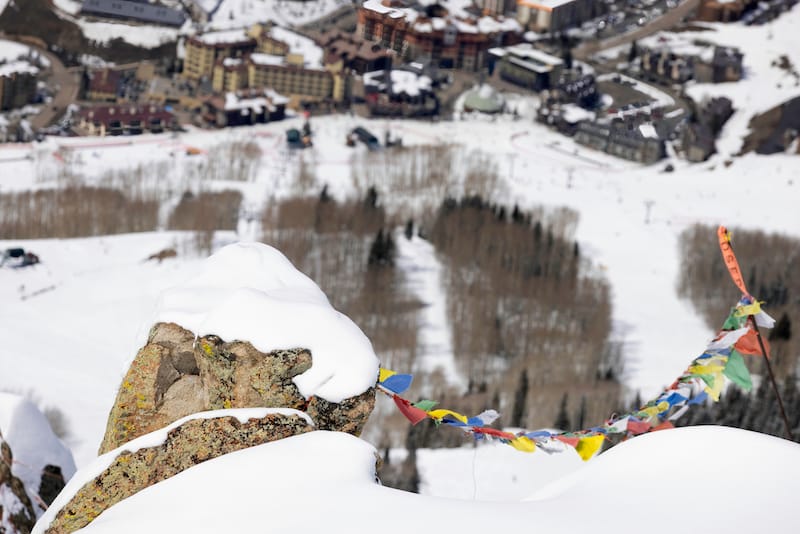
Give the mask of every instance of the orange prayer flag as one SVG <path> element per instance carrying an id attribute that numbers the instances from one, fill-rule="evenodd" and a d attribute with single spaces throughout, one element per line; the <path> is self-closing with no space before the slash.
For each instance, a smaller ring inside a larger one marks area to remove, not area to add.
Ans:
<path id="1" fill-rule="evenodd" d="M 750 294 L 747 291 L 743 277 L 737 260 L 730 243 L 730 235 L 727 229 L 723 226 L 719 226 L 717 233 L 719 244 L 723 259 L 733 281 L 745 296 Z"/>
<path id="2" fill-rule="evenodd" d="M 738 340 L 734 345 L 735 350 L 742 354 L 761 356 L 765 356 L 769 357 L 770 348 L 767 340 L 762 337 L 766 354 L 762 354 L 761 348 L 759 343 L 757 334 L 754 330 L 750 329 L 747 333 Z"/>

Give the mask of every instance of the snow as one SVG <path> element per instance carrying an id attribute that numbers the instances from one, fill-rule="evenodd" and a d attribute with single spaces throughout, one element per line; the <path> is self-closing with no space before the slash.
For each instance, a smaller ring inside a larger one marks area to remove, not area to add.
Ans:
<path id="1" fill-rule="evenodd" d="M 48 465 L 60 466 L 65 480 L 69 480 L 74 475 L 76 468 L 72 455 L 69 450 L 53 432 L 47 419 L 32 402 L 18 395 L 0 392 L 0 434 L 3 440 L 8 443 L 13 455 L 12 473 L 21 480 L 37 514 L 41 516 L 41 508 L 36 504 L 43 468 Z"/>
<path id="2" fill-rule="evenodd" d="M 308 68 L 323 68 L 324 51 L 311 39 L 285 28 L 277 26 L 273 26 L 270 31 L 270 36 L 289 45 L 291 54 L 297 54 L 303 56 L 305 66 Z"/>
<path id="3" fill-rule="evenodd" d="M 400 68 L 391 70 L 392 94 L 406 94 L 412 97 L 417 96 L 425 92 L 431 92 L 432 88 L 432 79 L 428 76 Z M 366 72 L 363 76 L 365 85 L 372 85 L 377 87 L 382 91 L 386 91 L 385 76 L 385 70 Z"/>
<path id="4" fill-rule="evenodd" d="M 800 57 L 797 53 L 797 28 L 800 23 L 800 4 L 796 4 L 790 10 L 774 20 L 762 25 L 753 25 L 704 23 L 703 27 L 709 30 L 686 35 L 726 47 L 740 47 L 743 54 L 744 78 L 737 83 L 708 84 L 695 84 L 687 87 L 687 93 L 697 102 L 709 97 L 724 96 L 732 100 L 735 112 L 724 127 L 716 148 L 725 157 L 738 153 L 741 148 L 743 139 L 749 132 L 748 124 L 753 115 L 766 111 L 784 102 L 800 95 L 800 80 L 789 72 L 777 67 L 775 63 L 782 56 L 787 56 L 796 72 L 800 66 Z M 758 46 L 744 46 L 745 43 L 758 43 Z"/>
<path id="5" fill-rule="evenodd" d="M 309 425 L 314 426 L 313 422 L 307 414 L 297 410 L 282 408 L 242 408 L 236 409 L 217 410 L 198 413 L 184 417 L 163 428 L 136 438 L 117 448 L 96 458 L 91 464 L 83 468 L 74 476 L 41 517 L 31 534 L 42 533 L 55 518 L 59 510 L 65 506 L 77 493 L 83 486 L 104 472 L 116 459 L 124 451 L 134 453 L 141 449 L 158 447 L 165 442 L 170 431 L 191 420 L 210 419 L 229 417 L 235 417 L 241 424 L 253 419 L 260 419 L 272 414 L 302 417 Z"/>
<path id="6" fill-rule="evenodd" d="M 607 278 L 612 289 L 614 336 L 624 343 L 626 368 L 623 380 L 629 390 L 651 398 L 683 371 L 690 360 L 699 355 L 713 334 L 688 301 L 677 298 L 675 286 L 680 269 L 678 235 L 694 223 L 723 224 L 800 236 L 800 218 L 796 212 L 798 158 L 787 155 L 762 156 L 750 153 L 725 167 L 719 157 L 697 166 L 673 159 L 647 168 L 587 149 L 530 120 L 536 108 L 519 103 L 522 119 L 480 117 L 434 123 L 392 120 L 392 130 L 408 146 L 446 142 L 464 145 L 465 152 L 490 149 L 497 159 L 501 182 L 496 201 L 522 206 L 569 207 L 581 213 L 575 237 L 597 272 Z M 7 350 L 0 354 L 0 368 L 14 367 L 14 374 L 0 373 L 0 388 L 34 389 L 45 403 L 62 407 L 79 441 L 70 443 L 78 465 L 85 465 L 94 455 L 127 360 L 137 351 L 155 319 L 154 307 L 161 292 L 200 274 L 202 261 L 181 249 L 192 237 L 185 233 L 163 232 L 81 239 L 0 241 L 0 249 L 20 245 L 38 254 L 45 263 L 27 270 L 0 269 L 0 323 L 5 331 L 21 333 L 6 337 Z M 296 192 L 283 148 L 285 129 L 302 127 L 302 117 L 269 124 L 218 131 L 190 131 L 174 138 L 167 135 L 145 135 L 127 138 L 50 139 L 38 144 L 0 147 L 0 189 L 5 192 L 52 187 L 63 164 L 53 154 L 63 154 L 72 172 L 86 175 L 89 183 L 99 183 L 104 173 L 143 166 L 142 182 L 173 191 L 232 188 L 242 191 L 247 211 L 259 210 L 266 198 L 285 199 Z M 337 198 L 355 194 L 348 152 L 343 152 L 342 139 L 357 125 L 381 132 L 387 122 L 337 115 L 312 118 L 317 171 Z M 187 176 L 186 167 L 208 156 L 186 156 L 185 146 L 208 150 L 219 144 L 239 140 L 255 141 L 262 153 L 259 171 L 252 182 L 197 182 Z M 445 314 L 442 293 L 423 291 L 434 309 L 421 312 L 424 322 L 432 324 L 428 363 L 417 357 L 419 368 L 447 368 L 450 348 L 442 321 Z M 142 261 L 156 251 L 177 246 L 180 258 L 159 263 Z M 219 244 L 251 236 L 252 225 L 242 224 L 242 234 L 218 233 Z M 419 252 L 417 270 L 433 268 L 434 256 Z M 166 165 L 169 181 L 146 165 Z M 668 161 L 677 168 L 672 174 L 659 172 Z M 731 286 L 731 302 L 738 296 Z M 644 224 L 649 205 L 649 224 Z"/>
<path id="7" fill-rule="evenodd" d="M 222 0 L 212 18 L 209 25 L 212 29 L 226 29 L 247 27 L 257 23 L 262 23 L 269 20 L 279 25 L 286 26 L 301 25 L 323 17 L 350 3 L 349 0 L 313 0 L 305 2 L 262 0 Z M 208 12 L 218 2 L 207 0 L 202 0 L 203 5 Z"/>
<path id="8" fill-rule="evenodd" d="M 0 39 L 0 62 L 10 62 L 18 59 L 22 56 L 26 56 L 31 52 L 31 48 L 25 45 L 12 41 L 4 40 Z"/>
<path id="9" fill-rule="evenodd" d="M 195 37 L 203 43 L 210 45 L 231 43 L 235 43 L 249 40 L 250 38 L 243 29 L 239 29 L 235 30 L 210 32 L 201 34 Z"/>
<path id="10" fill-rule="evenodd" d="M 658 88 L 622 74 L 616 73 L 607 73 L 597 77 L 597 81 L 603 81 L 615 79 L 619 79 L 623 82 L 630 85 L 633 89 L 646 95 L 654 101 L 657 105 L 664 106 L 672 106 L 676 103 L 673 98 Z"/>
<path id="11" fill-rule="evenodd" d="M 800 446 L 783 440 L 740 430 L 717 427 L 698 427 L 648 434 L 621 444 L 576 472 L 535 493 L 530 499 L 493 502 L 421 496 L 383 487 L 375 483 L 375 450 L 369 444 L 347 434 L 317 431 L 235 452 L 193 467 L 169 479 L 144 490 L 108 509 L 83 530 L 86 534 L 157 532 L 251 532 L 267 524 L 275 532 L 321 533 L 350 531 L 355 524 L 390 534 L 446 528 L 458 532 L 508 531 L 522 529 L 640 533 L 646 524 L 647 533 L 671 534 L 683 524 L 710 534 L 750 531 L 783 530 L 795 521 L 794 503 L 800 487 Z M 710 497 L 704 484 L 724 489 L 724 497 Z M 455 467 L 455 471 L 470 472 L 469 461 Z M 654 516 L 654 511 L 667 507 L 671 514 Z M 535 474 L 535 463 L 518 469 Z M 42 520 L 33 532 L 42 532 Z"/>
<path id="12" fill-rule="evenodd" d="M 306 348 L 311 351 L 313 363 L 310 369 L 293 379 L 304 397 L 319 396 L 331 402 L 338 402 L 362 393 L 375 384 L 378 373 L 378 362 L 369 340 L 349 318 L 333 309 L 323 292 L 306 276 L 300 272 L 276 249 L 260 243 L 242 243 L 226 246 L 208 259 L 199 275 L 166 293 L 162 298 L 157 321 L 176 323 L 200 336 L 214 334 L 227 341 L 246 340 L 263 353 L 281 349 Z"/>
<path id="13" fill-rule="evenodd" d="M 0 76 L 8 77 L 16 73 L 25 73 L 34 75 L 38 74 L 39 70 L 26 61 L 15 61 L 0 65 Z"/>
<path id="14" fill-rule="evenodd" d="M 447 318 L 446 297 L 443 287 L 442 266 L 431 243 L 414 235 L 410 241 L 403 236 L 395 240 L 398 252 L 396 263 L 406 274 L 407 287 L 417 299 L 424 303 L 418 336 L 419 352 L 416 359 L 415 378 L 415 391 L 422 395 L 434 395 L 434 385 L 425 382 L 437 371 L 451 384 L 463 391 L 467 386 L 467 381 L 457 368 L 452 346 L 452 332 Z"/>

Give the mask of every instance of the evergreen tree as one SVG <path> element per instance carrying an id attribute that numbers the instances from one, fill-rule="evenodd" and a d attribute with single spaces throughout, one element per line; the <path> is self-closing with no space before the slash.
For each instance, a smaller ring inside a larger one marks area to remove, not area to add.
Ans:
<path id="1" fill-rule="evenodd" d="M 568 393 L 565 392 L 562 398 L 558 414 L 554 423 L 554 428 L 562 430 L 570 430 L 571 425 L 567 409 L 568 399 Z"/>
<path id="2" fill-rule="evenodd" d="M 514 402 L 511 418 L 510 426 L 521 428 L 525 426 L 526 408 L 529 383 L 528 384 L 527 370 L 523 370 L 520 379 L 519 385 L 515 393 Z"/>
<path id="3" fill-rule="evenodd" d="M 586 396 L 582 395 L 576 420 L 578 429 L 582 429 L 585 428 L 586 422 Z"/>
<path id="4" fill-rule="evenodd" d="M 414 224 L 413 219 L 408 219 L 407 224 L 406 222 L 404 233 L 406 237 L 409 242 L 412 238 L 414 233 Z"/>
<path id="5" fill-rule="evenodd" d="M 370 248 L 368 259 L 368 266 L 373 267 L 382 267 L 386 266 L 390 267 L 394 265 L 396 253 L 396 247 L 391 232 L 386 232 L 381 228 L 375 238 Z"/>

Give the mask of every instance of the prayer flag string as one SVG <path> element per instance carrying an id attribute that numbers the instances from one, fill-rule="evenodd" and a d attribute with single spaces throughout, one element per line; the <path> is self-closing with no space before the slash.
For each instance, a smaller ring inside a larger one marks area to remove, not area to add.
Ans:
<path id="1" fill-rule="evenodd" d="M 569 432 L 532 431 L 508 432 L 489 427 L 500 415 L 494 410 L 487 410 L 471 418 L 452 410 L 437 408 L 436 401 L 424 400 L 413 403 L 400 396 L 411 386 L 413 376 L 381 368 L 377 389 L 392 398 L 400 411 L 413 425 L 431 418 L 436 424 L 457 427 L 477 440 L 486 439 L 498 440 L 524 452 L 534 452 L 538 449 L 550 453 L 574 448 L 583 460 L 588 460 L 600 451 L 606 439 L 615 435 L 625 439 L 648 432 L 672 428 L 674 422 L 685 414 L 691 406 L 711 400 L 718 401 L 726 379 L 748 392 L 752 387 L 752 381 L 742 355 L 761 355 L 756 336 L 748 317 L 753 316 L 758 326 L 772 328 L 775 322 L 747 292 L 741 277 L 736 259 L 731 250 L 726 262 L 732 277 L 743 292 L 743 297 L 731 311 L 722 328 L 700 356 L 694 359 L 683 374 L 657 396 L 636 411 L 609 419 L 601 425 L 587 429 Z M 721 246 L 729 241 L 727 230 L 721 229 L 719 233 Z"/>

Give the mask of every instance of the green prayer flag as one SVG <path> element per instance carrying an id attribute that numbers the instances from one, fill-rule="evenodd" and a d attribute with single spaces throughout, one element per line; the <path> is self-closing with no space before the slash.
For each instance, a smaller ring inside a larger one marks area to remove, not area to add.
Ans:
<path id="1" fill-rule="evenodd" d="M 735 350 L 732 350 L 725 367 L 723 373 L 726 377 L 747 392 L 749 392 L 752 388 L 752 383 L 750 373 L 746 366 L 743 358 L 741 354 Z"/>
<path id="2" fill-rule="evenodd" d="M 722 328 L 724 330 L 736 330 L 743 327 L 747 320 L 747 316 L 737 317 L 736 314 L 736 309 L 732 307 L 731 311 Z"/>
<path id="3" fill-rule="evenodd" d="M 434 408 L 438 404 L 436 401 L 428 400 L 421 400 L 421 401 L 414 403 L 413 406 L 427 412 Z"/>

